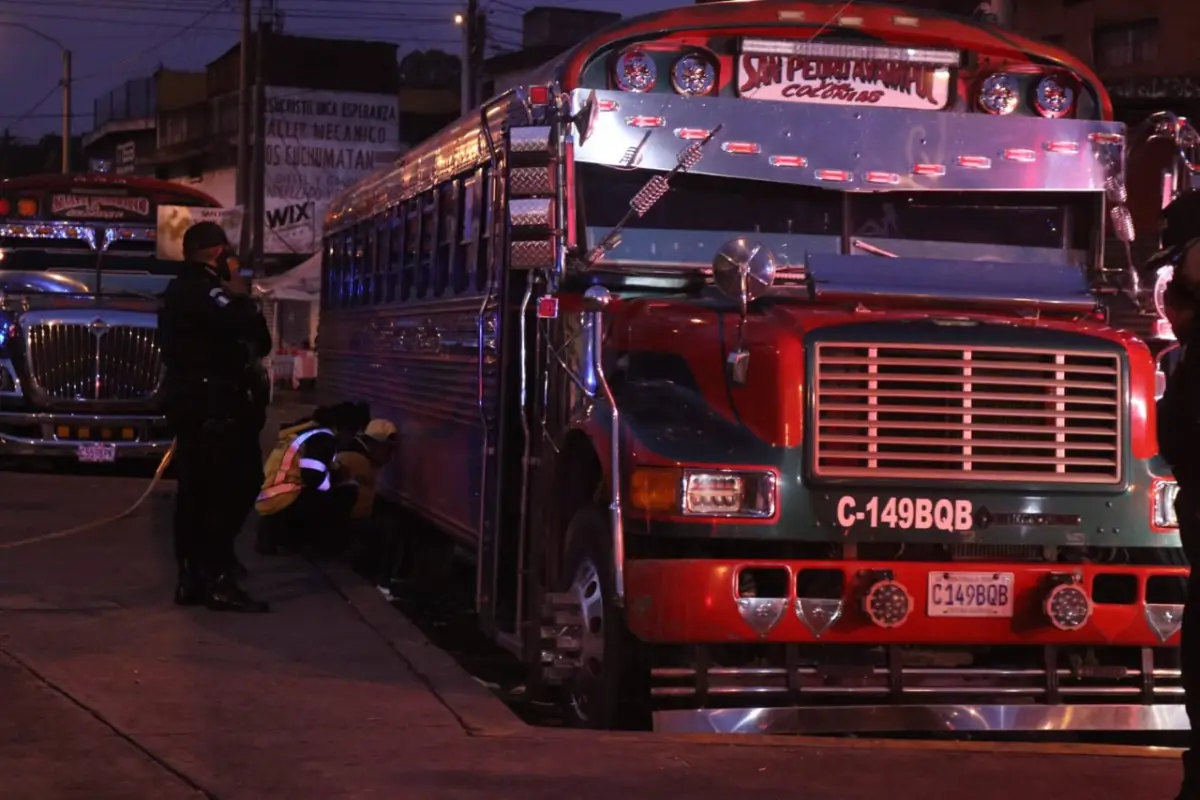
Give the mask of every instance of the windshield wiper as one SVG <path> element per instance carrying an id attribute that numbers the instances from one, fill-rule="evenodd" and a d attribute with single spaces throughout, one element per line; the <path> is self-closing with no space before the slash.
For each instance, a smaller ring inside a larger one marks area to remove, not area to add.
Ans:
<path id="1" fill-rule="evenodd" d="M 852 246 L 865 252 L 884 257 L 895 258 L 900 257 L 896 254 L 873 245 L 862 240 L 856 239 L 852 241 Z"/>
<path id="2" fill-rule="evenodd" d="M 670 179 L 681 172 L 685 172 L 701 160 L 704 148 L 722 128 L 724 124 L 718 124 L 703 139 L 693 142 L 676 155 L 677 165 L 668 172 L 655 175 L 639 190 L 629 202 L 630 208 L 616 225 L 585 257 L 582 266 L 584 270 L 590 269 L 608 253 L 619 245 L 623 228 L 636 217 L 642 217 L 668 192 Z"/>

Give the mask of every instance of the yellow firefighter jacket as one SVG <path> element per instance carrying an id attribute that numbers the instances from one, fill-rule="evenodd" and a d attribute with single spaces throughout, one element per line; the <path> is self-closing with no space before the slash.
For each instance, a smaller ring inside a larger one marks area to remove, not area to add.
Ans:
<path id="1" fill-rule="evenodd" d="M 328 491 L 330 487 L 329 464 L 320 460 L 305 457 L 304 446 L 313 437 L 334 436 L 332 431 L 313 422 L 308 422 L 282 430 L 277 443 L 265 462 L 264 469 L 265 481 L 256 503 L 258 513 L 264 516 L 278 513 L 291 504 L 307 484 L 312 484 L 317 491 Z M 323 479 L 317 474 L 323 472 Z"/>

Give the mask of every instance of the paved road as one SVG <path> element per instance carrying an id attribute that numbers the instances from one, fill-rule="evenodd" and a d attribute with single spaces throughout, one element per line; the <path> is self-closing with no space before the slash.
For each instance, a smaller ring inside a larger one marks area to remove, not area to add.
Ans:
<path id="1" fill-rule="evenodd" d="M 101 800 L 205 797 L 232 800 L 371 798 L 732 798 L 786 795 L 813 800 L 856 800 L 860 798 L 1010 800 L 1022 795 L 1060 799 L 1173 798 L 1177 765 L 1168 759 L 1035 755 L 937 747 L 737 746 L 619 735 L 525 729 L 491 696 L 431 645 L 373 591 L 336 566 L 323 572 L 302 561 L 246 559 L 253 571 L 252 588 L 275 603 L 272 615 L 242 617 L 173 608 L 168 532 L 164 524 L 170 496 L 158 496 L 125 525 L 6 551 L 4 543 L 114 512 L 142 493 L 144 480 L 0 472 L 0 800 Z"/>

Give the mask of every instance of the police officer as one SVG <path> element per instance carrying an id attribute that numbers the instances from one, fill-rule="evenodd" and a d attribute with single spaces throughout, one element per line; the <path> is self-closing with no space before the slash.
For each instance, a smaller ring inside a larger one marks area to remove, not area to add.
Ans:
<path id="1" fill-rule="evenodd" d="M 240 566 L 234 554 L 234 541 L 251 510 L 263 478 L 259 437 L 265 418 L 266 391 L 260 360 L 270 352 L 271 340 L 267 325 L 238 270 L 237 260 L 223 229 L 215 223 L 201 222 L 188 229 L 183 239 L 184 263 L 164 293 L 159 322 L 166 375 L 164 384 L 168 419 L 175 434 L 178 483 L 174 523 L 175 551 L 180 576 L 174 601 L 181 605 L 204 605 L 213 610 L 266 612 L 269 605 L 250 598 L 238 585 Z"/>
<path id="2" fill-rule="evenodd" d="M 1181 654 L 1186 708 L 1193 731 L 1191 747 L 1184 755 L 1184 778 L 1179 800 L 1200 800 L 1200 698 L 1200 318 L 1200 238 L 1174 249 L 1174 275 L 1164 294 L 1164 312 L 1181 347 L 1182 355 L 1158 404 L 1158 451 L 1172 468 L 1179 489 L 1175 507 L 1183 550 L 1194 571 L 1189 580 L 1182 625 Z"/>

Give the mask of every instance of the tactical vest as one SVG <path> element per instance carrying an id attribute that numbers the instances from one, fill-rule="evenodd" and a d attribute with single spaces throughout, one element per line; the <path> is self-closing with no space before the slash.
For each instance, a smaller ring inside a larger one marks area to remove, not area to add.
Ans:
<path id="1" fill-rule="evenodd" d="M 319 427 L 314 421 L 282 431 L 277 444 L 270 454 L 264 466 L 265 481 L 256 503 L 256 510 L 263 516 L 277 513 L 293 503 L 302 489 L 300 449 L 308 439 L 316 435 L 334 435 L 331 430 Z M 329 475 L 319 489 L 329 489 Z"/>

